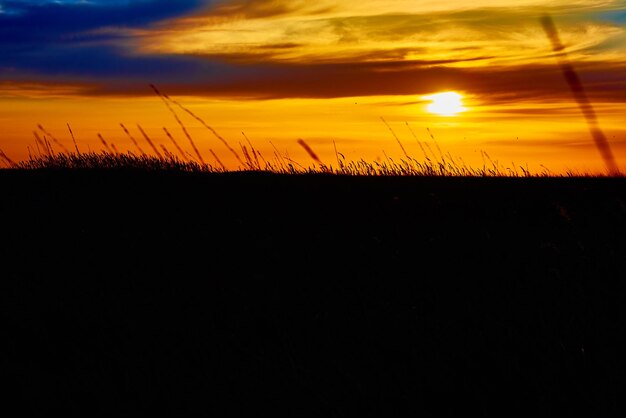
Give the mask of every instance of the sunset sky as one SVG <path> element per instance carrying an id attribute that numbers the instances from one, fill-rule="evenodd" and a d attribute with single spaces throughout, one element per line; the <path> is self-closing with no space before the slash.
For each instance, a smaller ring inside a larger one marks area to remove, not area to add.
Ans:
<path id="1" fill-rule="evenodd" d="M 433 144 L 428 128 L 442 150 L 472 166 L 483 165 L 484 153 L 505 166 L 527 166 L 531 169 L 602 171 L 606 168 L 565 80 L 539 19 L 545 14 L 552 16 L 569 60 L 576 68 L 621 170 L 626 170 L 626 1 L 598 0 L 335 0 L 0 0 L 0 149 L 15 160 L 27 158 L 29 151 L 36 153 L 34 133 L 39 123 L 69 149 L 72 145 L 67 125 L 71 126 L 80 149 L 102 150 L 98 134 L 121 150 L 137 150 L 119 125 L 122 122 L 140 142 L 139 124 L 155 142 L 173 148 L 162 128 L 166 127 L 186 151 L 193 152 L 172 114 L 150 87 L 151 83 L 198 115 L 236 149 L 247 141 L 242 134 L 269 159 L 276 151 L 306 165 L 313 163 L 297 141 L 302 137 L 328 164 L 336 163 L 335 148 L 349 159 L 380 160 L 404 156 L 389 126 L 414 158 L 424 157 L 417 141 Z M 182 112 L 178 113 L 207 162 L 212 163 L 211 149 L 230 169 L 238 166 L 225 145 L 200 123 Z M 438 111 L 437 93 L 454 92 L 460 100 L 451 111 Z"/>

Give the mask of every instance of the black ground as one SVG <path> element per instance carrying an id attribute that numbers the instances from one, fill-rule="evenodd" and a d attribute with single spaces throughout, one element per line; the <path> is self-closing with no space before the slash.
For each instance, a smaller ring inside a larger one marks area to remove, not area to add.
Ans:
<path id="1" fill-rule="evenodd" d="M 240 417 L 263 416 L 316 417 L 352 416 L 445 417 L 626 417 L 626 402 L 621 391 L 626 379 L 626 178 L 363 178 L 315 175 L 285 176 L 257 173 L 201 174 L 79 171 L 0 172 L 1 270 L 1 376 L 11 387 L 2 394 L 26 416 L 46 416 L 59 411 L 66 417 Z"/>

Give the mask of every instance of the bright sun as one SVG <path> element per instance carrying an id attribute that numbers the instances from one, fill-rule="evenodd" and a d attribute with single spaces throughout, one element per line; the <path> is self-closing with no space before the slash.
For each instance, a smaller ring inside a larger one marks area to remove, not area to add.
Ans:
<path id="1" fill-rule="evenodd" d="M 454 116 L 466 110 L 462 104 L 462 96 L 455 92 L 445 92 L 423 97 L 432 102 L 427 106 L 427 110 L 431 113 L 437 114 L 443 116 Z"/>

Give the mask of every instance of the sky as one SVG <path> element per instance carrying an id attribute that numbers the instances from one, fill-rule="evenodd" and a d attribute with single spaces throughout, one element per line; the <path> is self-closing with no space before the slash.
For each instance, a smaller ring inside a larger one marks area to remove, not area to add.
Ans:
<path id="1" fill-rule="evenodd" d="M 191 155 L 192 149 L 176 119 L 149 85 L 153 84 L 210 125 L 233 149 L 249 142 L 269 158 L 281 154 L 304 165 L 313 163 L 297 141 L 303 138 L 326 164 L 335 164 L 338 150 L 346 159 L 371 161 L 398 160 L 407 154 L 422 160 L 422 144 L 436 145 L 458 161 L 474 166 L 490 161 L 507 166 L 559 172 L 607 170 L 583 115 L 561 70 L 562 59 L 567 59 L 576 70 L 619 168 L 626 171 L 626 0 L 473 0 L 317 0 L 0 0 L 0 149 L 15 160 L 25 159 L 38 147 L 33 133 L 40 126 L 70 149 L 69 124 L 80 148 L 95 151 L 103 149 L 98 134 L 121 150 L 137 151 L 119 124 L 125 124 L 132 136 L 141 139 L 140 126 L 158 145 L 173 146 L 162 128 L 166 128 Z M 236 169 L 238 164 L 223 141 L 190 115 L 180 112 L 180 117 L 207 162 L 214 163 L 214 154 L 229 168 Z M 564 48 L 557 56 L 539 20 L 546 14 L 552 17 Z M 455 92 L 461 103 L 454 112 L 432 112 L 446 103 L 432 103 L 444 92 Z"/>

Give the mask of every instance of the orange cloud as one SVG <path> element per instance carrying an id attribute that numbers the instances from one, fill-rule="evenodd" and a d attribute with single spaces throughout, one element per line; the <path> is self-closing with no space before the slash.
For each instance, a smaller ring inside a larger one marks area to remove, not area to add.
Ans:
<path id="1" fill-rule="evenodd" d="M 479 0 L 470 4 L 464 1 L 398 1 L 390 2 L 374 0 L 311 3 L 303 1 L 240 0 L 221 2 L 202 13 L 163 23 L 143 33 L 136 47 L 145 53 L 198 55 L 238 62 L 344 62 L 385 61 L 394 52 L 392 59 L 415 60 L 449 59 L 457 61 L 457 65 L 485 65 L 471 62 L 471 58 L 488 57 L 491 64 L 508 65 L 548 62 L 551 58 L 548 45 L 538 19 L 544 10 L 563 17 L 560 22 L 561 35 L 573 58 L 579 60 L 617 60 L 612 50 L 599 47 L 624 34 L 623 26 L 594 18 L 589 12 L 610 9 L 613 1 L 552 1 L 518 0 L 514 8 L 501 1 Z"/>

